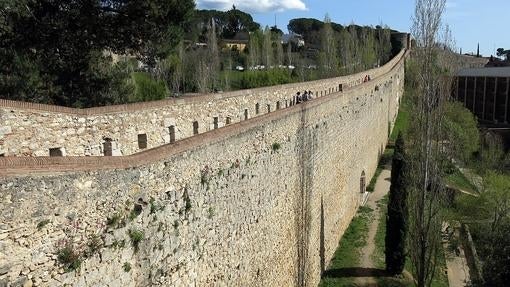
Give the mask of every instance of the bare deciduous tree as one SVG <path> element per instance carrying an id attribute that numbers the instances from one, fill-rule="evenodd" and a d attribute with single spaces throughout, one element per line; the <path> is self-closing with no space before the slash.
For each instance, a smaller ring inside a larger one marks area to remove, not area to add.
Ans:
<path id="1" fill-rule="evenodd" d="M 198 64 L 196 68 L 197 70 L 195 76 L 196 85 L 199 92 L 204 93 L 208 92 L 209 90 L 210 84 L 210 80 L 209 75 L 210 77 L 209 65 L 207 61 L 204 59 L 207 57 L 202 57 L 198 62 Z"/>
<path id="2" fill-rule="evenodd" d="M 443 105 L 449 96 L 451 86 L 446 79 L 444 63 L 438 55 L 442 19 L 446 0 L 416 0 L 415 14 L 413 20 L 412 32 L 417 44 L 416 48 L 413 52 L 413 58 L 416 64 L 414 95 L 414 118 L 411 130 L 411 139 L 415 148 L 411 151 L 411 182 L 409 200 L 409 251 L 411 260 L 413 264 L 413 272 L 417 285 L 421 287 L 430 285 L 435 275 L 441 244 L 440 238 L 442 219 L 441 204 L 444 194 L 444 186 L 442 182 L 442 168 L 445 157 L 443 153 L 441 134 L 442 136 Z"/>
<path id="3" fill-rule="evenodd" d="M 276 61 L 275 64 L 278 65 L 283 65 L 284 63 L 284 51 L 282 43 L 282 40 L 280 35 L 278 35 L 277 34 L 275 43 L 276 47 L 275 56 Z"/>
<path id="4" fill-rule="evenodd" d="M 177 52 L 178 62 L 172 76 L 172 89 L 175 93 L 179 93 L 181 90 L 182 87 L 184 89 L 185 86 L 184 81 L 185 83 L 183 68 L 185 64 L 184 61 L 185 56 L 184 45 L 183 41 L 181 41 L 178 46 L 177 48 Z"/>
<path id="5" fill-rule="evenodd" d="M 254 67 L 260 64 L 261 64 L 260 57 L 261 57 L 260 48 L 260 32 L 258 31 L 250 35 L 249 44 L 249 50 L 248 48 L 249 54 L 249 63 L 250 67 Z"/>
<path id="6" fill-rule="evenodd" d="M 210 83 L 210 89 L 213 91 L 219 88 L 219 80 L 220 64 L 218 42 L 216 30 L 216 24 L 214 19 L 211 19 L 211 24 L 209 28 L 208 39 L 208 58 L 207 62 L 209 63 L 208 68 L 208 76 Z"/>
<path id="7" fill-rule="evenodd" d="M 271 35 L 271 30 L 266 26 L 265 31 L 264 29 L 263 52 L 263 62 L 267 69 L 268 68 L 273 64 L 273 51 Z"/>
<path id="8" fill-rule="evenodd" d="M 232 54 L 231 50 L 228 51 L 226 62 L 225 60 L 224 65 L 224 69 L 225 73 L 224 74 L 223 85 L 224 91 L 229 91 L 231 86 L 231 84 L 230 73 L 233 67 Z"/>
<path id="9" fill-rule="evenodd" d="M 335 76 L 338 68 L 338 56 L 336 44 L 336 39 L 335 34 L 333 30 L 330 17 L 326 14 L 324 21 L 324 25 L 322 30 L 321 41 L 322 50 L 320 56 L 320 68 L 323 72 L 325 76 Z"/>
<path id="10" fill-rule="evenodd" d="M 293 65 L 292 47 L 292 44 L 290 40 L 287 44 L 287 65 Z"/>

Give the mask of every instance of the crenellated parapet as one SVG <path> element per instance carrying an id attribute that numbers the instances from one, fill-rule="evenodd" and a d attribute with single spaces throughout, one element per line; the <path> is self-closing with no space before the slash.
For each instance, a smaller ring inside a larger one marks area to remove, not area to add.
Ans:
<path id="1" fill-rule="evenodd" d="M 362 84 L 365 77 L 369 75 L 371 79 L 375 79 L 387 73 L 402 56 L 401 52 L 398 56 L 382 67 L 353 75 L 322 80 L 216 94 L 197 95 L 159 101 L 83 109 L 77 109 L 48 105 L 0 100 L 0 155 L 37 157 L 48 156 L 121 156 L 130 155 L 148 149 L 171 143 L 199 134 L 292 106 L 297 92 L 312 91 L 315 98 L 323 97 Z"/>

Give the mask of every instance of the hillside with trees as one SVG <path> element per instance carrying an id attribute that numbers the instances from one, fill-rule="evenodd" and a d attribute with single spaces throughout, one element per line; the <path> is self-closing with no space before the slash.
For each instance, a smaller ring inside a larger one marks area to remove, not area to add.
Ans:
<path id="1" fill-rule="evenodd" d="M 104 54 L 106 50 L 118 54 L 128 54 L 135 55 L 147 63 L 154 63 L 159 59 L 166 57 L 179 41 L 183 34 L 182 25 L 193 13 L 195 3 L 191 0 L 162 1 L 158 0 L 128 1 L 113 0 L 107 1 L 92 0 L 78 1 L 7 0 L 2 2 L 0 18 L 0 94 L 2 98 L 80 107 L 114 104 L 126 102 L 133 88 L 130 84 L 130 73 L 127 63 L 113 63 L 111 58 Z"/>
<path id="2" fill-rule="evenodd" d="M 98 0 L 75 1 L 5 0 L 0 8 L 0 97 L 6 99 L 78 107 L 91 107 L 161 99 L 188 93 L 225 91 L 311 80 L 348 74 L 382 65 L 390 59 L 395 51 L 391 41 L 391 29 L 383 27 L 344 26 L 334 23 L 326 16 L 325 21 L 310 19 L 294 19 L 289 22 L 290 37 L 277 27 L 263 27 L 254 21 L 251 15 L 233 7 L 229 11 L 196 10 L 194 1 L 188 0 L 171 1 L 151 0 L 108 1 Z"/>

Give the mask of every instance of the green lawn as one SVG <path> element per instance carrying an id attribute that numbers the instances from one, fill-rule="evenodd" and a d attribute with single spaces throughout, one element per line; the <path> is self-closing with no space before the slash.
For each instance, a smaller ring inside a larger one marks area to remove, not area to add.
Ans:
<path id="1" fill-rule="evenodd" d="M 491 218 L 491 216 L 484 207 L 479 197 L 477 197 L 470 195 L 461 193 L 456 195 L 453 206 L 446 209 L 446 215 L 447 219 L 459 221 L 464 222 L 468 222 L 482 220 L 486 220 Z"/>
<path id="2" fill-rule="evenodd" d="M 390 141 L 394 142 L 398 136 L 399 132 L 405 133 L 408 129 L 410 120 L 410 106 L 411 106 L 409 98 L 410 98 L 410 91 L 406 88 L 404 95 L 402 98 L 401 103 L 399 108 L 399 112 L 396 119 L 393 130 L 390 137 Z"/>
<path id="3" fill-rule="evenodd" d="M 371 214 L 373 210 L 367 207 L 361 207 L 345 232 L 342 238 L 331 262 L 327 270 L 355 267 L 359 266 L 359 261 L 362 249 L 366 244 Z M 344 286 L 353 286 L 353 278 L 336 278 L 324 277 L 319 285 L 323 287 Z"/>
<path id="4" fill-rule="evenodd" d="M 385 195 L 384 198 L 377 202 L 378 207 L 379 206 L 381 214 L 378 225 L 377 231 L 375 237 L 375 243 L 376 249 L 372 255 L 372 259 L 374 263 L 376 268 L 385 269 L 385 245 L 386 223 L 387 207 L 388 199 L 388 195 Z"/>
<path id="5" fill-rule="evenodd" d="M 477 189 L 466 177 L 459 169 L 455 167 L 455 171 L 451 174 L 447 176 L 446 176 L 445 180 L 447 184 L 451 186 L 453 188 L 459 189 L 472 193 L 478 193 Z"/>

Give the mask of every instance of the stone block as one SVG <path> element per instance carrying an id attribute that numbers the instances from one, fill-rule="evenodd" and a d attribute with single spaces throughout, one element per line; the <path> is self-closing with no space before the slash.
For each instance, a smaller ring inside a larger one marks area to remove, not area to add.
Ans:
<path id="1" fill-rule="evenodd" d="M 10 134 L 12 133 L 12 129 L 11 126 L 0 126 L 0 137 L 4 137 L 2 136 Z"/>
<path id="2" fill-rule="evenodd" d="M 0 276 L 7 274 L 9 272 L 11 268 L 11 264 L 6 262 L 0 265 Z"/>

